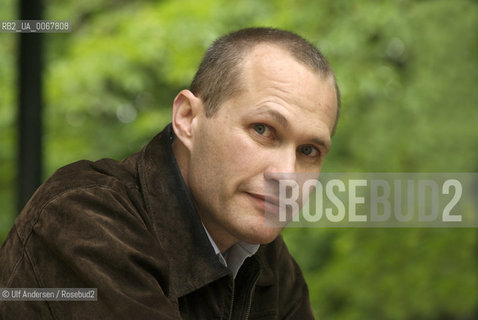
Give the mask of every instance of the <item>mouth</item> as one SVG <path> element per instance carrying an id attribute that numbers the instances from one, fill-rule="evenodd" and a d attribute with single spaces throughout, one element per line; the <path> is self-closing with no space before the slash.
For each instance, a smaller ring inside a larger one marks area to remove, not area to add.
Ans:
<path id="1" fill-rule="evenodd" d="M 265 195 L 247 192 L 246 193 L 247 195 L 253 202 L 261 211 L 276 214 L 280 213 L 279 212 L 280 204 L 279 199 L 275 196 Z"/>

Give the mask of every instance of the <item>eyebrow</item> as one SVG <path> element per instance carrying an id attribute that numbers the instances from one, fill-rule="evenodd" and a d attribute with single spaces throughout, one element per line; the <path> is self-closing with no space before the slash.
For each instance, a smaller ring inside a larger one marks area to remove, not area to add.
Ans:
<path id="1" fill-rule="evenodd" d="M 312 142 L 318 145 L 322 145 L 327 151 L 330 149 L 330 145 L 323 140 L 318 138 L 314 138 L 313 140 L 312 138 Z"/>
<path id="2" fill-rule="evenodd" d="M 286 128 L 289 126 L 289 122 L 282 114 L 275 110 L 271 109 L 267 107 L 261 107 L 257 110 L 259 114 L 266 114 L 273 118 L 276 121 L 284 128 Z"/>
<path id="3" fill-rule="evenodd" d="M 287 128 L 289 125 L 289 121 L 279 112 L 266 106 L 259 107 L 256 111 L 260 114 L 265 114 L 271 117 L 276 121 L 284 128 Z M 311 140 L 314 144 L 323 146 L 326 150 L 329 150 L 330 146 L 327 142 L 320 138 L 313 137 Z"/>

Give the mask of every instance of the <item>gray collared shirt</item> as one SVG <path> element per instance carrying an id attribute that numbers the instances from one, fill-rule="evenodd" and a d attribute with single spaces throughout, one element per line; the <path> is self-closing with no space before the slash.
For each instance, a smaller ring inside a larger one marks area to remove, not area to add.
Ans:
<path id="1" fill-rule="evenodd" d="M 255 244 L 249 244 L 241 241 L 237 243 L 227 250 L 223 255 L 220 251 L 215 242 L 210 235 L 203 223 L 204 229 L 215 252 L 218 257 L 219 261 L 225 266 L 233 273 L 233 277 L 235 278 L 239 270 L 246 258 L 250 257 L 256 253 L 260 246 L 261 245 Z"/>

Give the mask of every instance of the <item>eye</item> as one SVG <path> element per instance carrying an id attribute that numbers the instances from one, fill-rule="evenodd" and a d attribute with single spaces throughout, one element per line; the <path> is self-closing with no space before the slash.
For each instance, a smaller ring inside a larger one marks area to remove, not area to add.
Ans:
<path id="1" fill-rule="evenodd" d="M 316 148 L 314 146 L 308 145 L 303 146 L 299 147 L 299 151 L 305 155 L 309 157 L 316 157 L 320 155 L 320 151 Z"/>
<path id="2" fill-rule="evenodd" d="M 275 132 L 275 128 L 263 123 L 254 123 L 250 125 L 249 129 L 252 135 L 252 136 L 257 142 L 268 145 L 277 143 L 279 138 L 276 131 Z"/>
<path id="3" fill-rule="evenodd" d="M 266 125 L 262 124 L 255 124 L 254 127 L 254 129 L 258 134 L 263 135 L 266 133 L 267 129 L 268 129 Z"/>

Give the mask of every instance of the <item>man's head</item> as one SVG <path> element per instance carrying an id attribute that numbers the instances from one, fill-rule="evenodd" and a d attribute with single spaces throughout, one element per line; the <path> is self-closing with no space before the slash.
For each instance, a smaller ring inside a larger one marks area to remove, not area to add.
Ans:
<path id="1" fill-rule="evenodd" d="M 176 136 L 173 149 L 184 179 L 189 188 L 201 219 L 222 252 L 238 241 L 253 243 L 269 243 L 279 234 L 281 228 L 273 228 L 266 225 L 265 212 L 277 211 L 277 205 L 265 200 L 274 198 L 278 194 L 266 194 L 267 190 L 274 190 L 282 173 L 319 172 L 324 158 L 330 147 L 330 141 L 336 122 L 339 102 L 335 79 L 325 59 L 303 39 L 291 33 L 272 29 L 246 29 L 224 37 L 215 42 L 204 58 L 212 61 L 203 61 L 190 90 L 182 90 L 174 100 L 173 115 L 173 126 Z M 237 43 L 239 54 L 224 66 L 217 65 L 226 58 L 217 57 L 222 54 L 233 55 L 234 47 L 229 42 Z M 207 65 L 219 74 L 212 74 Z"/>

